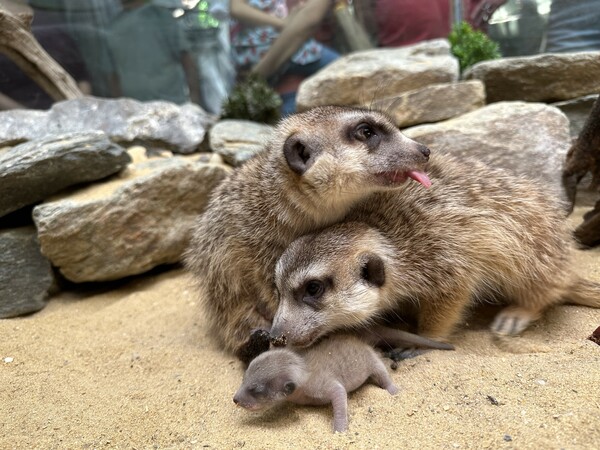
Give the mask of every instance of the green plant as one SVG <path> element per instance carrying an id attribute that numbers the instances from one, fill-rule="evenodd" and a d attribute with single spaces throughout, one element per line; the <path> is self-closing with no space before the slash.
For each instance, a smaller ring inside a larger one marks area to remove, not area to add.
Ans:
<path id="1" fill-rule="evenodd" d="M 465 21 L 454 25 L 448 38 L 450 42 L 452 53 L 456 56 L 459 61 L 461 72 L 467 68 L 481 61 L 499 58 L 501 57 L 500 49 L 498 44 L 490 39 L 487 35 L 480 31 L 475 30 Z"/>
<path id="2" fill-rule="evenodd" d="M 231 119 L 242 119 L 269 124 L 275 124 L 280 118 L 280 109 L 282 101 L 279 95 L 268 85 L 264 79 L 256 75 L 249 75 L 246 79 L 235 86 L 228 98 L 224 101 L 221 117 Z"/>

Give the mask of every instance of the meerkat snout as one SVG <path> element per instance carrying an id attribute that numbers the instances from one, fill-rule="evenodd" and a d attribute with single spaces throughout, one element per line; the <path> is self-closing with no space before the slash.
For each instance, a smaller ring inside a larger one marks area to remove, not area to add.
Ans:
<path id="1" fill-rule="evenodd" d="M 308 139 L 293 135 L 286 140 L 283 147 L 283 152 L 290 169 L 299 175 L 304 174 L 314 163 L 320 152 L 318 145 L 316 145 Z"/>
<path id="2" fill-rule="evenodd" d="M 428 160 L 430 155 L 431 152 L 429 148 L 423 144 L 417 143 L 417 148 Z"/>

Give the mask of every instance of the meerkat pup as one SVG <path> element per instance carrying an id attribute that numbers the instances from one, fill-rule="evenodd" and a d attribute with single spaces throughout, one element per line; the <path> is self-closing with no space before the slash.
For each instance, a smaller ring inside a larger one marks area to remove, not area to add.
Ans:
<path id="1" fill-rule="evenodd" d="M 430 161 L 428 171 L 432 184 L 428 191 L 409 184 L 400 192 L 375 194 L 347 215 L 348 222 L 299 238 L 288 247 L 276 264 L 276 282 L 281 301 L 270 334 L 283 334 L 291 345 L 306 346 L 334 330 L 363 325 L 392 314 L 406 305 L 417 305 L 418 333 L 436 339 L 446 339 L 460 320 L 468 305 L 476 299 L 501 299 L 509 305 L 493 321 L 491 328 L 498 336 L 519 334 L 549 306 L 566 302 L 600 308 L 600 285 L 578 278 L 571 265 L 573 241 L 565 219 L 564 209 L 532 181 L 516 177 L 502 170 L 490 168 L 476 161 L 460 160 L 437 154 Z"/>
<path id="2" fill-rule="evenodd" d="M 347 393 L 356 390 L 370 378 L 377 385 L 393 395 L 398 392 L 383 362 L 373 348 L 363 340 L 351 334 L 333 334 L 308 349 L 275 348 L 259 355 L 250 363 L 243 377 L 242 383 L 233 399 L 236 404 L 252 411 L 258 411 L 284 401 L 308 405 L 322 405 L 331 403 L 333 408 L 333 427 L 335 432 L 342 432 L 348 430 Z"/>
<path id="3" fill-rule="evenodd" d="M 227 349 L 236 353 L 243 360 L 252 359 L 245 349 L 253 329 L 269 329 L 277 306 L 277 299 L 274 287 L 275 261 L 294 239 L 342 220 L 354 206 L 374 192 L 403 187 L 409 178 L 425 186 L 429 185 L 428 177 L 423 173 L 429 154 L 428 148 L 405 137 L 387 116 L 378 112 L 342 107 L 320 107 L 287 118 L 278 125 L 265 149 L 227 177 L 215 191 L 205 211 L 197 221 L 185 260 L 200 288 L 204 311 L 213 332 Z"/>

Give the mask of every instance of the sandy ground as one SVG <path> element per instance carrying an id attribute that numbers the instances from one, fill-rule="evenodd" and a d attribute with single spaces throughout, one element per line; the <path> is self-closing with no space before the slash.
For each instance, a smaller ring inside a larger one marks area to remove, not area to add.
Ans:
<path id="1" fill-rule="evenodd" d="M 491 342 L 486 327 L 490 317 L 473 316 L 453 338 L 458 350 L 451 352 L 434 351 L 402 363 L 392 375 L 401 392 L 395 397 L 371 384 L 350 395 L 350 432 L 333 435 L 331 408 L 286 405 L 261 414 L 251 414 L 235 406 L 231 399 L 242 377 L 241 365 L 232 357 L 220 351 L 210 337 L 187 274 L 181 268 L 112 285 L 64 292 L 52 298 L 46 309 L 29 317 L 0 321 L 0 449 L 52 448 L 124 448 L 375 449 L 379 448 L 494 449 L 592 449 L 600 446 L 600 347 L 586 339 L 600 323 L 600 310 L 571 306 L 556 307 L 524 334 L 520 341 L 547 348 L 545 352 L 514 354 L 502 351 Z M 578 268 L 590 278 L 600 281 L 600 250 L 578 252 Z"/>

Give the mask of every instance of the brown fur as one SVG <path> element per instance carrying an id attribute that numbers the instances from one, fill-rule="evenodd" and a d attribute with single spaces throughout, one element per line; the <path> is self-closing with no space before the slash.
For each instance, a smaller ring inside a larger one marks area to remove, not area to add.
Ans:
<path id="1" fill-rule="evenodd" d="M 214 333 L 229 351 L 241 352 L 253 328 L 269 329 L 277 304 L 274 282 L 274 263 L 288 245 L 297 237 L 340 221 L 353 206 L 373 192 L 396 187 L 406 180 L 407 171 L 422 170 L 428 158 L 427 148 L 403 136 L 384 114 L 352 108 L 321 107 L 293 116 L 281 122 L 265 150 L 234 172 L 216 189 L 206 210 L 198 219 L 185 260 L 199 285 L 205 314 Z M 363 124 L 367 124 L 378 133 L 376 141 L 365 135 Z"/>
<path id="2" fill-rule="evenodd" d="M 419 334 L 438 339 L 446 338 L 461 319 L 466 308 L 473 300 L 500 298 L 510 305 L 497 316 L 492 326 L 493 332 L 503 335 L 518 334 L 549 306 L 567 301 L 596 308 L 600 307 L 600 285 L 581 279 L 574 273 L 571 262 L 573 243 L 561 206 L 534 183 L 475 161 L 460 161 L 448 156 L 436 155 L 431 158 L 428 171 L 433 186 L 427 190 L 415 184 L 408 184 L 399 191 L 375 194 L 356 208 L 347 217 L 348 222 L 299 239 L 290 245 L 277 264 L 276 281 L 281 297 L 272 333 L 285 333 L 291 345 L 310 345 L 315 339 L 336 329 L 362 325 L 393 312 L 404 304 L 417 304 Z M 315 280 L 324 282 L 323 293 L 312 295 L 319 290 L 306 284 Z"/>
<path id="3" fill-rule="evenodd" d="M 246 371 L 241 385 L 234 397 L 235 403 L 248 409 L 256 411 L 283 401 L 288 401 L 299 404 L 319 405 L 333 403 L 334 431 L 346 431 L 348 427 L 347 404 L 347 393 L 359 388 L 370 376 L 376 384 L 392 394 L 397 393 L 398 389 L 393 383 L 385 366 L 371 346 L 358 337 L 348 334 L 336 334 L 325 339 L 309 349 L 276 349 L 263 353 L 253 360 Z"/>

